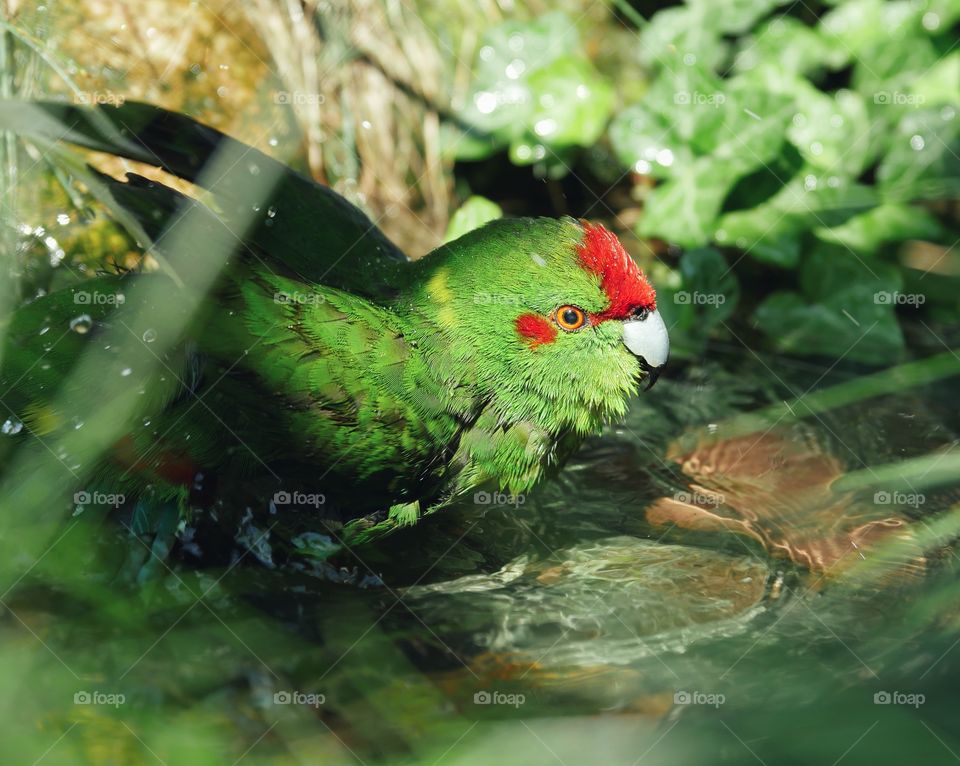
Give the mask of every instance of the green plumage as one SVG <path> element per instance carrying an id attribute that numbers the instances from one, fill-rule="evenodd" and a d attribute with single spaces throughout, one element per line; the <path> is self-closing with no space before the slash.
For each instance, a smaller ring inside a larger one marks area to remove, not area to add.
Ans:
<path id="1" fill-rule="evenodd" d="M 622 344 L 620 322 L 604 322 L 586 332 L 559 332 L 554 343 L 535 344 L 518 334 L 516 320 L 524 312 L 546 317 L 566 303 L 600 314 L 609 302 L 598 277 L 585 271 L 576 254 L 585 232 L 575 220 L 497 220 L 415 262 L 407 262 L 353 207 L 345 224 L 330 211 L 346 202 L 286 170 L 263 207 L 287 228 L 279 240 L 271 238 L 277 227 L 257 224 L 215 281 L 209 295 L 162 357 L 166 375 L 130 379 L 147 401 L 117 447 L 82 469 L 98 483 L 134 498 L 174 499 L 186 516 L 211 504 L 204 493 L 214 484 L 222 513 L 224 496 L 256 515 L 294 513 L 293 531 L 327 531 L 340 542 L 365 542 L 484 487 L 522 493 L 560 465 L 581 439 L 624 411 L 640 373 L 636 359 Z M 52 402 L 70 402 L 61 387 L 90 381 L 64 382 L 88 344 L 96 344 L 106 328 L 129 324 L 133 333 L 143 333 L 150 306 L 137 303 L 132 284 L 169 279 L 159 273 L 103 277 L 75 289 L 134 296 L 120 305 L 91 305 L 89 330 L 80 334 L 69 328 L 80 312 L 71 290 L 38 299 L 15 314 L 9 327 L 0 384 L 11 391 L 5 400 L 25 427 L 5 448 L 36 435 L 46 439 L 71 426 L 70 412 L 54 410 Z M 210 227 L 224 217 L 157 184 L 132 176 L 127 184 L 101 178 L 114 201 L 137 218 L 162 255 L 164 226 L 188 207 Z M 229 140 L 180 116 L 134 104 L 102 113 L 117 123 L 134 124 L 140 140 L 172 170 L 187 174 L 180 146 L 192 129 L 213 146 Z M 131 154 L 97 134 L 87 112 L 48 107 L 61 120 L 75 116 L 72 137 L 87 146 Z M 297 238 L 295 224 L 312 198 L 321 203 Z M 222 209 L 232 187 L 220 182 L 210 188 Z M 170 258 L 204 258 L 204 252 L 179 253 Z M 48 349 L 45 338 L 64 338 Z M 283 207 L 297 191 L 296 206 Z"/>

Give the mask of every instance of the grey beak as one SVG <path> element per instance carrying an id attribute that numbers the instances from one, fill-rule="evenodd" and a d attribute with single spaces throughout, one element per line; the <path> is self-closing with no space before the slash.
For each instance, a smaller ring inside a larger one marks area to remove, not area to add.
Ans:
<path id="1" fill-rule="evenodd" d="M 666 327 L 658 311 L 653 311 L 642 318 L 630 319 L 623 322 L 623 340 L 628 349 L 637 357 L 641 367 L 646 373 L 646 385 L 644 390 L 649 390 L 657 380 L 669 356 L 669 340 Z"/>

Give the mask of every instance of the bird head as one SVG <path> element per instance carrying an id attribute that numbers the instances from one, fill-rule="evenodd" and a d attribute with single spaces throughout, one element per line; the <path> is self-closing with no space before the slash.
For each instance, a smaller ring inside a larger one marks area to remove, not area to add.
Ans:
<path id="1" fill-rule="evenodd" d="M 421 261 L 420 299 L 456 359 L 514 415 L 544 421 L 586 433 L 625 410 L 627 399 L 641 382 L 650 389 L 667 361 L 669 346 L 667 330 L 657 309 L 654 289 L 614 234 L 602 226 L 573 219 L 499 219 L 442 247 Z"/>

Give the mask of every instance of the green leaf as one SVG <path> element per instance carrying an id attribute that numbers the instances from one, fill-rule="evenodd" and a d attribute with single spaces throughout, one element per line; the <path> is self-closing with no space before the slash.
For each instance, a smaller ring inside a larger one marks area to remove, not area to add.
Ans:
<path id="1" fill-rule="evenodd" d="M 833 174 L 851 177 L 857 176 L 865 167 L 870 157 L 870 144 L 871 126 L 864 101 L 860 95 L 848 90 L 842 90 L 833 95 L 825 94 L 804 81 L 796 91 L 797 112 L 787 132 L 787 136 L 805 159 L 814 167 Z"/>
<path id="2" fill-rule="evenodd" d="M 686 302 L 693 306 L 700 325 L 706 329 L 723 321 L 733 314 L 739 299 L 740 292 L 738 280 L 720 252 L 713 247 L 686 251 L 681 257 L 679 266 L 683 279 L 683 285 L 687 295 L 677 302 Z M 683 294 L 678 292 L 677 298 Z"/>
<path id="3" fill-rule="evenodd" d="M 783 131 L 793 110 L 790 96 L 770 92 L 750 78 L 738 77 L 724 84 L 700 67 L 682 66 L 677 72 L 659 78 L 642 103 L 624 110 L 611 127 L 611 140 L 618 155 L 625 164 L 633 166 L 639 172 L 662 178 L 676 177 L 686 173 L 695 157 L 711 155 L 714 162 L 721 164 L 726 174 L 742 175 L 765 163 L 773 161 L 783 142 Z"/>
<path id="4" fill-rule="evenodd" d="M 488 222 L 502 217 L 503 211 L 496 203 L 482 196 L 474 195 L 467 199 L 465 203 L 457 210 L 451 218 L 446 231 L 444 242 L 450 242 L 471 231 L 480 227 Z"/>
<path id="5" fill-rule="evenodd" d="M 657 178 L 670 178 L 687 171 L 694 159 L 692 151 L 674 135 L 672 124 L 666 116 L 644 103 L 626 108 L 614 119 L 609 132 L 612 145 L 617 156 L 623 164 L 633 168 L 635 172 Z"/>
<path id="6" fill-rule="evenodd" d="M 473 80 L 467 101 L 457 109 L 458 117 L 476 132 L 477 136 L 460 137 L 453 145 L 456 158 L 473 160 L 485 157 L 508 146 L 511 159 L 517 164 L 549 162 L 552 175 L 566 173 L 565 163 L 549 159 L 548 154 L 561 155 L 571 147 L 592 145 L 601 134 L 610 116 L 613 104 L 613 90 L 583 53 L 575 25 L 564 13 L 550 13 L 533 21 L 525 22 L 509 21 L 491 28 L 484 34 L 473 71 Z"/>
<path id="7" fill-rule="evenodd" d="M 800 252 L 800 233 L 819 226 L 835 226 L 873 207 L 879 201 L 872 188 L 844 181 L 835 176 L 818 176 L 810 167 L 799 174 L 766 202 L 751 209 L 727 213 L 720 218 L 714 235 L 718 243 L 749 251 L 750 255 L 758 260 L 789 268 L 796 265 Z"/>
<path id="8" fill-rule="evenodd" d="M 919 29 L 923 5 L 906 0 L 888 2 L 881 0 L 850 0 L 839 5 L 822 18 L 818 29 L 826 42 L 844 53 L 844 63 L 868 56 L 880 46 L 894 47 L 905 38 L 914 36 Z"/>
<path id="9" fill-rule="evenodd" d="M 930 107 L 943 104 L 956 105 L 960 97 L 957 92 L 960 88 L 960 51 L 956 51 L 938 60 L 936 64 L 928 69 L 910 83 L 909 94 L 916 98 L 907 100 L 919 105 Z"/>
<path id="10" fill-rule="evenodd" d="M 703 66 L 695 63 L 688 64 L 677 58 L 673 59 L 670 70 L 663 73 L 649 90 L 645 101 L 669 120 L 673 127 L 673 134 L 697 154 L 708 153 L 716 143 L 716 133 L 724 118 L 723 109 L 726 99 L 722 82 Z"/>
<path id="11" fill-rule="evenodd" d="M 809 303 L 795 292 L 775 292 L 759 306 L 755 314 L 756 324 L 767 336 L 776 349 L 785 353 L 806 356 L 818 356 L 841 357 L 872 364 L 885 364 L 896 360 L 903 354 L 904 342 L 892 306 L 874 303 L 874 294 L 862 287 L 855 287 L 849 294 L 821 302 Z"/>
<path id="12" fill-rule="evenodd" d="M 874 42 L 866 51 L 858 55 L 852 81 L 855 88 L 870 100 L 882 92 L 906 92 L 909 88 L 910 82 L 930 69 L 939 60 L 939 55 L 933 43 L 926 37 L 918 33 L 897 41 L 886 40 Z"/>
<path id="13" fill-rule="evenodd" d="M 776 18 L 760 26 L 754 34 L 743 39 L 734 61 L 734 71 L 747 72 L 759 69 L 772 69 L 775 73 L 782 72 L 792 75 L 810 74 L 822 67 L 835 68 L 841 67 L 846 59 L 846 53 L 835 45 L 830 45 L 819 32 L 795 18 L 785 16 Z"/>
<path id="14" fill-rule="evenodd" d="M 661 10 L 654 15 L 641 33 L 639 50 L 642 61 L 651 68 L 665 67 L 669 69 L 676 69 L 675 62 L 697 63 L 709 70 L 718 70 L 728 56 L 728 44 L 721 39 L 713 14 L 707 14 L 705 6 L 681 6 Z"/>
<path id="15" fill-rule="evenodd" d="M 560 150 L 570 146 L 587 146 L 593 144 L 603 132 L 612 111 L 614 96 L 612 88 L 586 59 L 564 57 L 532 73 L 527 81 L 535 100 L 530 119 L 532 129 L 525 132 L 524 136 L 512 142 L 511 157 L 521 164 L 536 161 L 536 144 Z M 522 151 L 520 147 L 525 145 L 532 148 L 527 152 Z"/>
<path id="16" fill-rule="evenodd" d="M 759 20 L 775 8 L 785 4 L 787 0 L 687 0 L 692 12 L 699 13 L 701 18 L 708 19 L 713 27 L 724 33 L 739 35 L 745 33 Z"/>
<path id="17" fill-rule="evenodd" d="M 774 293 L 759 306 L 755 314 L 756 323 L 778 350 L 791 354 L 838 357 L 874 364 L 889 363 L 903 354 L 904 342 L 890 297 L 900 290 L 902 283 L 896 267 L 874 261 L 867 262 L 841 248 L 824 246 L 813 251 L 805 258 L 800 274 L 802 293 L 788 292 Z"/>
<path id="18" fill-rule="evenodd" d="M 894 201 L 950 198 L 960 194 L 960 117 L 953 106 L 945 106 L 938 109 L 934 108 L 918 110 L 905 114 L 891 137 L 889 150 L 877 170 L 877 181 L 885 198 Z"/>
<path id="19" fill-rule="evenodd" d="M 647 198 L 638 231 L 641 236 L 656 237 L 691 248 L 707 244 L 711 239 L 715 219 L 734 180 L 723 174 L 719 166 L 702 157 L 692 164 L 683 174 L 665 182 L 653 190 Z"/>
<path id="20" fill-rule="evenodd" d="M 944 235 L 943 227 L 931 213 L 919 207 L 904 204 L 888 203 L 878 206 L 862 214 L 853 217 L 841 225 L 832 228 L 822 227 L 815 230 L 816 236 L 822 241 L 840 244 L 845 247 L 868 256 L 873 254 L 884 243 L 915 239 L 935 240 Z"/>
<path id="21" fill-rule="evenodd" d="M 715 142 L 711 148 L 713 161 L 723 165 L 725 172 L 738 177 L 775 161 L 784 143 L 784 130 L 795 110 L 793 99 L 788 96 L 759 88 L 754 80 L 748 77 L 738 77 L 729 81 L 724 93 L 723 118 L 716 133 Z"/>

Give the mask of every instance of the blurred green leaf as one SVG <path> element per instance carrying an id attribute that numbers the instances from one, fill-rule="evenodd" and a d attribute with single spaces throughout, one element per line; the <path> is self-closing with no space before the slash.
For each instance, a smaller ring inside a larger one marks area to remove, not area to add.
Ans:
<path id="1" fill-rule="evenodd" d="M 870 187 L 842 181 L 835 176 L 818 176 L 811 167 L 800 173 L 766 202 L 747 210 L 730 212 L 720 218 L 715 235 L 717 242 L 747 250 L 755 259 L 790 268 L 797 264 L 800 252 L 799 236 L 803 231 L 818 226 L 834 226 L 873 207 L 878 202 L 877 195 Z"/>
<path id="2" fill-rule="evenodd" d="M 832 95 L 823 93 L 805 81 L 797 82 L 796 94 L 798 110 L 787 132 L 789 139 L 811 165 L 828 173 L 848 177 L 855 177 L 863 170 L 869 159 L 871 126 L 862 97 L 850 90 L 842 90 Z"/>
<path id="3" fill-rule="evenodd" d="M 564 13 L 554 12 L 528 22 L 509 21 L 491 28 L 484 34 L 473 72 L 474 77 L 467 103 L 459 111 L 459 117 L 477 132 L 478 136 L 459 134 L 460 140 L 453 144 L 457 159 L 480 159 L 509 146 L 511 160 L 517 164 L 550 162 L 554 173 L 564 173 L 566 162 L 564 154 L 570 147 L 592 145 L 604 130 L 613 106 L 613 90 L 583 53 L 575 24 Z"/>
<path id="4" fill-rule="evenodd" d="M 721 167 L 707 159 L 701 158 L 690 165 L 684 173 L 658 186 L 647 198 L 638 231 L 641 236 L 662 238 L 685 247 L 698 247 L 710 241 L 713 230 L 712 225 L 730 188 L 733 180 L 724 174 Z"/>
<path id="5" fill-rule="evenodd" d="M 846 58 L 845 52 L 834 45 L 830 45 L 819 32 L 795 18 L 787 16 L 775 18 L 761 25 L 752 36 L 744 38 L 734 61 L 734 71 L 747 72 L 762 68 L 770 68 L 777 72 L 785 72 L 791 74 L 808 74 L 822 68 L 836 68 L 842 65 Z"/>
<path id="6" fill-rule="evenodd" d="M 693 7 L 681 6 L 662 10 L 655 14 L 642 32 L 639 47 L 639 54 L 643 62 L 652 68 L 673 67 L 672 59 L 685 60 L 699 64 L 711 70 L 717 70 L 728 57 L 728 44 L 720 37 L 718 28 L 711 21 L 713 14 L 706 14 L 704 6 Z"/>
<path id="7" fill-rule="evenodd" d="M 705 20 L 709 15 L 713 27 L 724 33 L 731 34 L 742 34 L 748 31 L 757 21 L 765 16 L 776 7 L 787 4 L 787 0 L 688 0 L 689 5 L 693 11 L 700 13 Z"/>
<path id="8" fill-rule="evenodd" d="M 530 126 L 521 137 L 514 139 L 511 145 L 511 158 L 518 164 L 528 164 L 544 158 L 538 151 L 538 144 L 561 151 L 569 146 L 586 146 L 595 142 L 603 132 L 612 111 L 614 94 L 610 86 L 586 59 L 564 57 L 532 73 L 528 81 L 535 100 L 530 120 Z"/>
<path id="9" fill-rule="evenodd" d="M 954 107 L 945 106 L 940 108 L 921 109 L 905 114 L 891 137 L 889 151 L 882 161 L 877 172 L 877 181 L 885 197 L 897 201 L 916 199 L 937 199 L 960 195 L 960 120 Z"/>
<path id="10" fill-rule="evenodd" d="M 778 291 L 765 300 L 755 312 L 756 324 L 768 337 L 775 348 L 783 352 L 801 355 L 844 357 L 871 364 L 887 363 L 898 358 L 904 350 L 904 340 L 895 316 L 892 296 L 900 290 L 902 281 L 897 270 L 892 265 L 873 262 L 867 263 L 842 248 L 822 245 L 804 259 L 800 274 L 802 293 Z"/>
<path id="11" fill-rule="evenodd" d="M 496 203 L 482 196 L 474 195 L 467 199 L 465 203 L 457 210 L 451 218 L 444 237 L 444 242 L 450 242 L 490 221 L 502 217 L 503 211 Z"/>
<path id="12" fill-rule="evenodd" d="M 815 230 L 816 235 L 820 240 L 837 244 L 871 257 L 879 247 L 885 243 L 914 239 L 925 239 L 934 240 L 944 233 L 943 227 L 931 213 L 919 207 L 904 204 L 886 203 L 851 218 L 844 223 L 832 228 L 822 227 Z"/>

